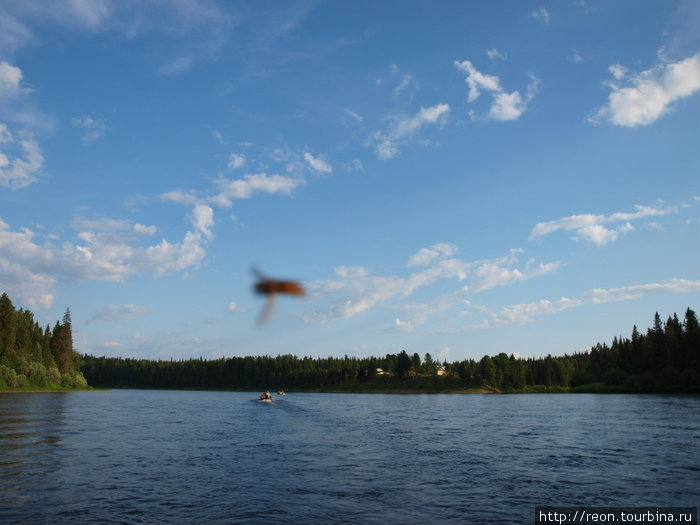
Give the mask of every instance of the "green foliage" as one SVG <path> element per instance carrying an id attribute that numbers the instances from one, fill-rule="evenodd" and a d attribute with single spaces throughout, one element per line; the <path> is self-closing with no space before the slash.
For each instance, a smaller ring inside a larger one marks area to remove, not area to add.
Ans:
<path id="1" fill-rule="evenodd" d="M 631 339 L 615 338 L 610 346 L 598 343 L 587 352 L 557 357 L 548 356 L 536 359 L 518 359 L 503 352 L 495 356 L 484 356 L 480 361 L 468 360 L 443 364 L 447 375 L 437 375 L 438 364 L 427 352 L 422 364 L 418 353 L 410 355 L 405 351 L 380 358 L 300 358 L 292 355 L 224 358 L 211 361 L 196 359 L 177 361 L 156 361 L 84 356 L 82 370 L 91 385 L 101 387 L 274 389 L 361 391 L 404 391 L 427 392 L 450 390 L 480 390 L 512 392 L 563 392 L 568 391 L 623 392 L 700 392 L 700 327 L 695 313 L 688 308 L 682 324 L 674 314 L 664 325 L 657 313 L 652 326 L 645 335 L 633 327 Z M 392 375 L 376 375 L 379 367 Z"/>
<path id="2" fill-rule="evenodd" d="M 426 392 L 468 389 L 511 392 L 558 392 L 562 391 L 629 392 L 700 392 L 700 325 L 695 313 L 688 307 L 682 322 L 675 313 L 664 323 L 656 312 L 651 326 L 644 335 L 634 326 L 630 339 L 614 338 L 610 346 L 598 343 L 587 352 L 557 357 L 548 356 L 536 359 L 518 359 L 503 352 L 495 356 L 484 356 L 479 362 L 472 359 L 451 363 L 437 363 L 428 352 L 421 363 L 419 353 L 408 354 L 405 350 L 379 358 L 302 358 L 292 355 L 223 358 L 209 361 L 201 359 L 159 361 L 81 356 L 73 349 L 71 311 L 67 309 L 61 321 L 42 330 L 29 311 L 15 308 L 7 294 L 0 295 L 0 388 L 86 388 L 88 384 L 99 387 L 274 389 L 366 391 L 411 391 Z M 386 371 L 390 375 L 378 375 L 377 368 Z"/>
<path id="3" fill-rule="evenodd" d="M 44 331 L 34 319 L 31 311 L 15 308 L 7 294 L 3 293 L 0 297 L 0 388 L 20 389 L 25 388 L 84 388 L 88 385 L 78 368 L 78 356 L 73 347 L 70 310 L 66 310 L 62 323 L 57 322 L 52 332 L 48 326 Z"/>

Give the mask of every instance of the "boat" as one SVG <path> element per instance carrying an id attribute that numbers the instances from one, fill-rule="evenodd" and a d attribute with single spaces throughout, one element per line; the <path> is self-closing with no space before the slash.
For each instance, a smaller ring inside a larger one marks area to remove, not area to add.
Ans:
<path id="1" fill-rule="evenodd" d="M 284 391 L 283 390 L 279 390 L 277 393 L 277 395 L 283 396 L 286 395 Z"/>
<path id="2" fill-rule="evenodd" d="M 268 402 L 272 402 L 272 397 L 268 390 L 265 392 L 261 393 L 259 397 L 260 401 Z"/>

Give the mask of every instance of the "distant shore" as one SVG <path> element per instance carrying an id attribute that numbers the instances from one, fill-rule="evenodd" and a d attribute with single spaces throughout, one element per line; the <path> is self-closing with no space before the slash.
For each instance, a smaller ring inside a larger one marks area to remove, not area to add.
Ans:
<path id="1" fill-rule="evenodd" d="M 35 393 L 63 393 L 85 391 L 95 391 L 100 389 L 87 388 L 81 389 L 64 389 L 48 388 L 46 389 L 6 389 L 0 390 L 0 394 L 12 394 Z"/>
<path id="2" fill-rule="evenodd" d="M 673 394 L 698 395 L 694 393 L 667 391 L 645 391 L 633 390 L 618 386 L 601 383 L 591 383 L 571 388 L 555 385 L 548 387 L 544 385 L 536 385 L 517 390 L 513 389 L 502 390 L 488 385 L 477 387 L 455 388 L 441 388 L 411 387 L 403 385 L 363 388 L 357 385 L 347 385 L 330 388 L 300 389 L 284 389 L 289 394 L 312 394 L 316 393 L 329 394 L 387 394 L 391 395 L 450 394 L 460 395 L 477 394 L 487 395 L 498 394 L 506 395 L 521 394 L 580 394 L 584 393 L 605 394 Z M 269 391 L 273 392 L 277 390 L 263 387 L 257 389 L 251 388 L 160 388 L 126 387 L 121 387 L 70 389 L 49 388 L 45 389 L 36 388 L 22 389 L 0 389 L 0 394 L 44 393 L 93 392 L 113 390 L 163 390 L 186 391 L 229 392 L 250 392 Z"/>

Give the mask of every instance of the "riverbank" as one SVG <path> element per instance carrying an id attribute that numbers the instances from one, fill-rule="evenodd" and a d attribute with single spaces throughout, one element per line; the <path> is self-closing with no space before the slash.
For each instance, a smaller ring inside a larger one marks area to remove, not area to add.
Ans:
<path id="1" fill-rule="evenodd" d="M 83 388 L 79 389 L 69 388 L 64 389 L 58 388 L 29 388 L 25 389 L 4 389 L 0 390 L 0 394 L 13 394 L 36 393 L 63 393 L 83 391 L 94 391 L 97 389 L 89 388 Z"/>

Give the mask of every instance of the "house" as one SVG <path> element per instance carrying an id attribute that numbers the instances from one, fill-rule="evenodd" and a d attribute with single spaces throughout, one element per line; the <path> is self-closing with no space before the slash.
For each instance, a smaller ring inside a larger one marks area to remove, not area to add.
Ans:
<path id="1" fill-rule="evenodd" d="M 444 366 L 438 366 L 436 372 L 438 376 L 446 376 L 447 374 L 447 372 Z"/>

